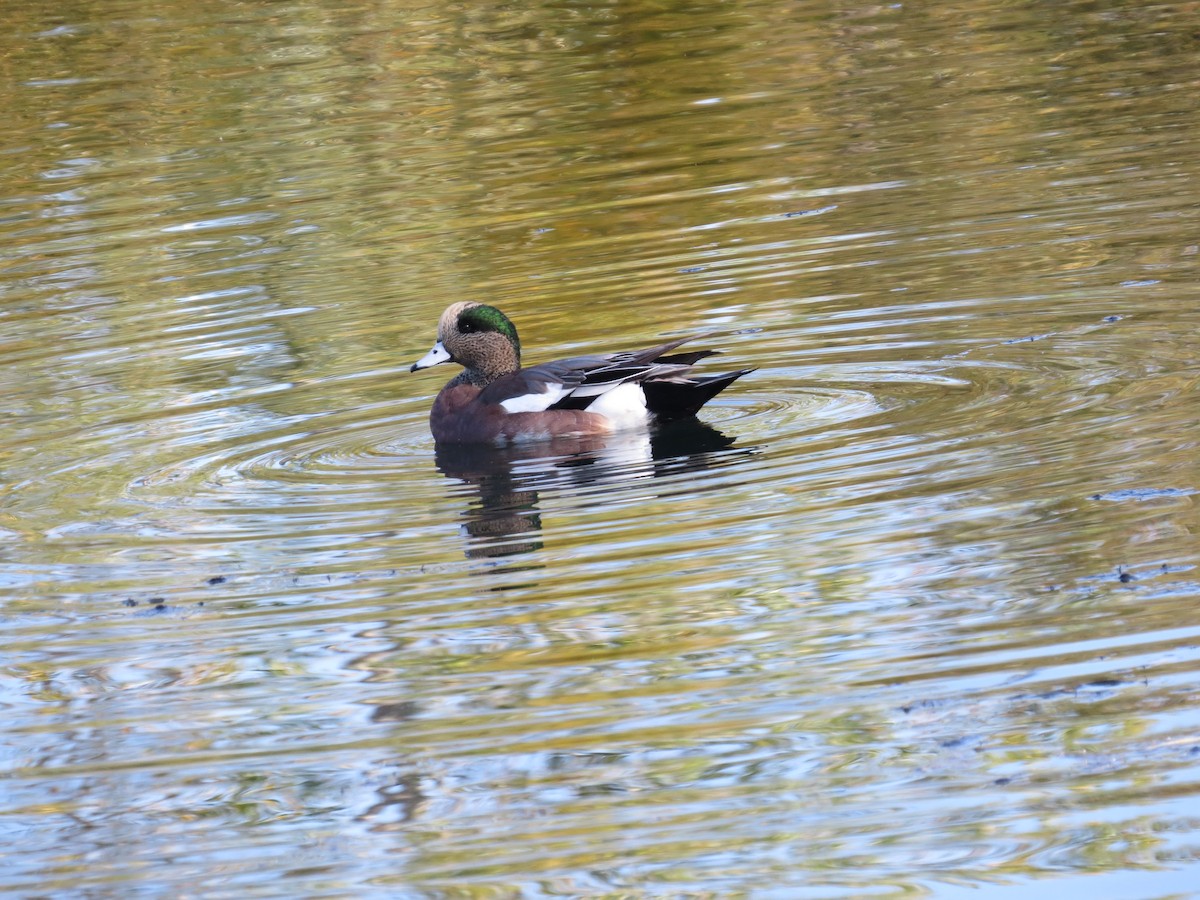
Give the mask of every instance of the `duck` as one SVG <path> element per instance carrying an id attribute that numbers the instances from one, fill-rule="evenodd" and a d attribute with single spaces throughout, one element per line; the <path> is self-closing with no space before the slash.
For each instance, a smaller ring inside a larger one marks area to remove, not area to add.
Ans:
<path id="1" fill-rule="evenodd" d="M 695 415 L 705 403 L 753 368 L 694 378 L 689 372 L 697 361 L 720 351 L 707 349 L 671 353 L 684 343 L 710 335 L 686 336 L 643 350 L 573 357 L 521 368 L 521 342 L 513 322 L 496 307 L 476 301 L 454 302 L 441 315 L 433 348 L 409 368 L 413 372 L 446 363 L 456 363 L 464 368 L 440 390 L 429 413 L 430 428 L 436 443 L 507 445 L 564 438 L 590 438 L 652 426 Z"/>

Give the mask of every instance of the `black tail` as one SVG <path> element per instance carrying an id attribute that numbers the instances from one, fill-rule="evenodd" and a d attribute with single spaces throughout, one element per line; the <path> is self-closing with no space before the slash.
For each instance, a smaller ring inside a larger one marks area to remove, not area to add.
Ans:
<path id="1" fill-rule="evenodd" d="M 695 415 L 702 406 L 740 377 L 755 370 L 749 368 L 728 373 L 679 381 L 648 381 L 642 383 L 649 411 L 658 421 L 664 422 Z"/>

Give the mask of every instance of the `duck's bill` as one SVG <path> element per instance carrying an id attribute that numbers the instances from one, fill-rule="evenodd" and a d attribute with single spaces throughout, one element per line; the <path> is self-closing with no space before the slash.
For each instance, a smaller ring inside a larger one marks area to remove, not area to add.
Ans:
<path id="1" fill-rule="evenodd" d="M 420 369 L 428 368 L 451 360 L 451 355 L 439 340 L 427 354 L 411 366 L 410 371 L 416 371 Z"/>

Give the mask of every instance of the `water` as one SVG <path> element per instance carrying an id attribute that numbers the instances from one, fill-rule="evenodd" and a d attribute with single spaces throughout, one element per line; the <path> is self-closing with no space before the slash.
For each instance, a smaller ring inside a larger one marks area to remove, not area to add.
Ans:
<path id="1" fill-rule="evenodd" d="M 544 4 L 535 6 L 207 2 L 169 10 L 141 3 L 25 3 L 8 6 L 0 78 L 8 116 L 0 175 L 0 386 L 6 401 L 0 449 L 0 607 L 4 632 L 0 881 L 13 896 L 707 897 L 1187 895 L 1200 880 L 1200 722 L 1193 701 L 1200 662 L 1196 362 L 1200 353 L 1194 15 L 1187 5 Z M 706 408 L 702 424 L 654 436 L 492 453 L 434 448 L 424 417 L 449 368 L 410 374 L 449 301 L 493 301 L 517 322 L 530 361 L 714 330 L 723 354 L 704 369 L 758 367 Z"/>

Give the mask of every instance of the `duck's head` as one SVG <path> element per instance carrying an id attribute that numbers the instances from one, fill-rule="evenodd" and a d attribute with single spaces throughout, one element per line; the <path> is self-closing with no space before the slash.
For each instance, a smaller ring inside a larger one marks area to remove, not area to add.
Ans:
<path id="1" fill-rule="evenodd" d="M 437 341 L 427 354 L 411 366 L 410 371 L 426 368 L 445 362 L 455 362 L 486 377 L 490 380 L 517 370 L 520 366 L 520 342 L 515 326 L 501 311 L 494 307 L 476 302 L 459 302 L 447 307 L 439 320 Z"/>

